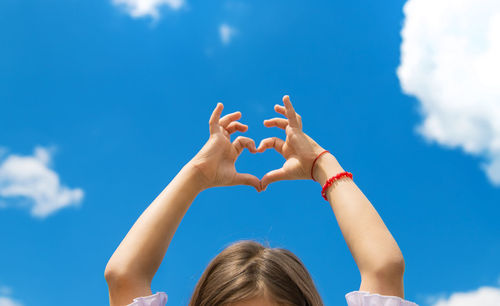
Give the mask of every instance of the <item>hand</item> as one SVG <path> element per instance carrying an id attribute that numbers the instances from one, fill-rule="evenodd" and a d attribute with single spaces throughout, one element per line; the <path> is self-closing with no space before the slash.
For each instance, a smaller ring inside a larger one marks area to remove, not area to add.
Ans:
<path id="1" fill-rule="evenodd" d="M 261 180 L 262 190 L 265 190 L 269 184 L 277 181 L 284 180 L 311 179 L 311 170 L 312 164 L 317 155 L 324 151 L 318 144 L 302 131 L 302 123 L 301 116 L 296 113 L 290 101 L 289 96 L 285 95 L 283 99 L 284 106 L 279 105 L 275 105 L 274 109 L 278 113 L 285 116 L 288 119 L 280 118 L 275 118 L 263 121 L 266 127 L 277 127 L 286 131 L 286 141 L 276 137 L 267 138 L 262 140 L 256 152 L 263 152 L 269 148 L 273 148 L 284 157 L 287 161 L 283 164 L 282 168 L 268 172 Z"/>
<path id="2" fill-rule="evenodd" d="M 202 189 L 219 186 L 244 185 L 252 186 L 259 192 L 261 191 L 260 180 L 253 175 L 249 174 L 238 173 L 235 168 L 235 163 L 238 157 L 242 152 L 245 147 L 252 153 L 256 153 L 257 151 L 254 141 L 247 137 L 238 136 L 231 144 L 230 135 L 237 131 L 246 132 L 249 127 L 237 121 L 241 118 L 241 112 L 235 112 L 220 118 L 223 108 L 223 103 L 218 103 L 209 121 L 210 135 L 209 140 L 194 158 L 189 162 L 198 172 L 202 182 Z"/>

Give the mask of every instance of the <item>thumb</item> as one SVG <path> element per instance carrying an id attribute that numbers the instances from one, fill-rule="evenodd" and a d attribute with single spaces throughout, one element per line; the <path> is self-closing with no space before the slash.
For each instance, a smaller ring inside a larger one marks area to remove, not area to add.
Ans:
<path id="1" fill-rule="evenodd" d="M 256 177 L 253 175 L 245 173 L 236 173 L 234 177 L 231 185 L 246 185 L 254 187 L 257 191 L 257 192 L 261 192 L 260 180 Z"/>
<path id="2" fill-rule="evenodd" d="M 287 174 L 283 168 L 273 170 L 265 174 L 261 180 L 262 187 L 262 191 L 266 190 L 267 186 L 272 183 L 278 181 L 285 180 L 289 179 Z"/>

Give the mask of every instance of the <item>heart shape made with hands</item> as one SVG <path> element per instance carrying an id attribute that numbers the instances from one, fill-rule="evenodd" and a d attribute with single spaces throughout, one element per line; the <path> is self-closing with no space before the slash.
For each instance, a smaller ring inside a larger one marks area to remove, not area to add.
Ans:
<path id="1" fill-rule="evenodd" d="M 313 161 L 319 152 L 324 151 L 319 145 L 302 131 L 302 119 L 295 111 L 287 95 L 282 98 L 284 105 L 275 105 L 274 110 L 287 118 L 274 118 L 264 121 L 265 127 L 277 127 L 286 131 L 286 141 L 276 137 L 271 137 L 263 139 L 257 148 L 253 139 L 239 135 L 232 143 L 230 138 L 235 131 L 244 132 L 248 131 L 248 126 L 238 121 L 242 116 L 241 112 L 230 113 L 221 118 L 223 103 L 218 103 L 212 114 L 209 122 L 210 130 L 210 139 L 197 156 L 198 158 L 197 168 L 201 169 L 205 177 L 209 177 L 209 186 L 251 185 L 259 192 L 265 190 L 270 183 L 283 180 L 309 179 L 311 175 L 311 168 Z M 274 149 L 284 157 L 286 161 L 281 168 L 267 172 L 260 180 L 252 174 L 236 172 L 235 162 L 245 148 L 252 153 L 261 153 L 269 149 Z"/>

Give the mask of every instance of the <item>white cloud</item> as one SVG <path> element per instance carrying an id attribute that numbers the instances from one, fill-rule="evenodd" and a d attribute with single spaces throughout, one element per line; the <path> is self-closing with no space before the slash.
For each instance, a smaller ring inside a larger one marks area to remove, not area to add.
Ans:
<path id="1" fill-rule="evenodd" d="M 127 12 L 134 18 L 145 17 L 149 16 L 155 19 L 159 18 L 159 8 L 162 6 L 167 6 L 171 9 L 176 10 L 180 9 L 184 4 L 184 0 L 112 0 L 113 4 L 124 7 Z"/>
<path id="2" fill-rule="evenodd" d="M 13 299 L 10 297 L 8 297 L 12 294 L 12 290 L 10 287 L 4 286 L 0 286 L 0 306 L 22 306 L 22 303 Z"/>
<path id="3" fill-rule="evenodd" d="M 500 305 L 500 288 L 488 287 L 482 287 L 474 291 L 464 292 L 459 292 L 451 294 L 448 298 L 441 298 L 432 304 L 434 306 L 471 306 L 475 305 L 488 306 L 496 306 Z"/>
<path id="4" fill-rule="evenodd" d="M 236 33 L 236 29 L 226 24 L 221 24 L 219 27 L 219 33 L 222 43 L 226 45 L 230 43 L 231 40 Z"/>
<path id="5" fill-rule="evenodd" d="M 12 289 L 10 287 L 4 286 L 0 286 L 0 296 L 2 296 L 3 294 L 3 296 L 12 294 Z"/>
<path id="6" fill-rule="evenodd" d="M 36 147 L 33 156 L 21 156 L 12 154 L 6 157 L 0 164 L 0 198 L 28 198 L 32 203 L 31 214 L 36 217 L 43 218 L 65 207 L 73 205 L 78 205 L 82 199 L 84 194 L 80 188 L 72 189 L 61 185 L 58 174 L 49 168 L 51 158 L 49 150 L 41 147 Z M 2 207 L 8 206 L 12 200 L 4 201 Z"/>
<path id="7" fill-rule="evenodd" d="M 0 296 L 0 306 L 22 306 L 22 304 L 17 301 L 14 300 L 8 297 Z"/>
<path id="8" fill-rule="evenodd" d="M 409 0 L 403 8 L 406 17 L 402 33 L 401 64 L 397 71 L 404 93 L 416 96 L 420 103 L 420 108 L 424 118 L 417 131 L 427 139 L 449 148 L 460 148 L 470 154 L 482 157 L 485 162 L 482 166 L 488 177 L 493 184 L 500 186 L 500 0 Z"/>

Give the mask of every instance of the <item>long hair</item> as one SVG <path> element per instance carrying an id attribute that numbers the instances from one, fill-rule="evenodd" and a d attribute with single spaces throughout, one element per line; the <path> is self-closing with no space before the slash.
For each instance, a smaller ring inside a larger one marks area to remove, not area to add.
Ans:
<path id="1" fill-rule="evenodd" d="M 227 305 L 259 297 L 266 297 L 280 305 L 315 306 L 324 306 L 321 298 L 308 271 L 298 257 L 288 250 L 279 248 L 268 248 L 254 241 L 239 241 L 226 248 L 211 261 L 199 280 L 195 288 L 189 306 L 212 306 Z"/>

